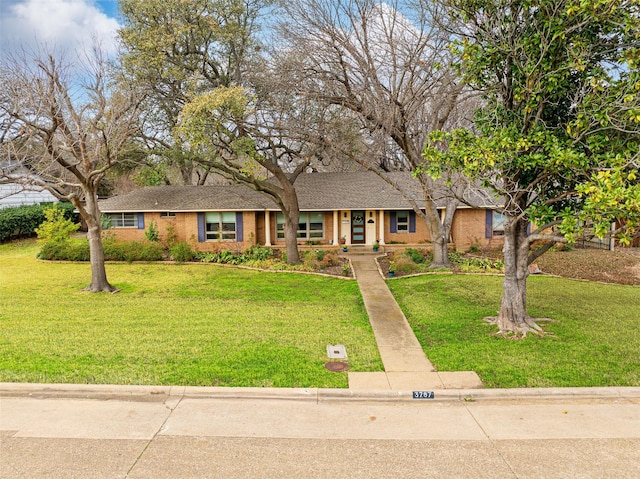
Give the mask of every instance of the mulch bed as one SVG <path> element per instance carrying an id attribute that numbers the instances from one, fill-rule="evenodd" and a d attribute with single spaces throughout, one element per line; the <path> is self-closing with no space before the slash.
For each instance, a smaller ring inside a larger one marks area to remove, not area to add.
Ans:
<path id="1" fill-rule="evenodd" d="M 640 248 L 619 248 L 614 251 L 610 251 L 594 249 L 576 249 L 565 251 L 557 251 L 547 252 L 535 261 L 542 274 L 558 276 L 569 278 L 629 285 L 640 285 Z M 474 257 L 483 256 L 495 259 L 501 259 L 502 255 L 498 249 L 481 253 L 467 254 L 462 256 Z M 379 264 L 384 276 L 388 275 L 389 263 L 392 258 L 393 253 L 379 260 Z M 396 272 L 395 276 L 400 277 L 407 274 Z M 451 272 L 457 273 L 455 266 Z"/>

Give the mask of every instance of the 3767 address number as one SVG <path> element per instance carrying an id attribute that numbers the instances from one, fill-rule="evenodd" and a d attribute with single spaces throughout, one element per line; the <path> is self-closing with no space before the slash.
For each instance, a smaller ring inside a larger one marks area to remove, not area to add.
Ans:
<path id="1" fill-rule="evenodd" d="M 434 399 L 435 396 L 433 391 L 413 391 L 413 399 Z"/>

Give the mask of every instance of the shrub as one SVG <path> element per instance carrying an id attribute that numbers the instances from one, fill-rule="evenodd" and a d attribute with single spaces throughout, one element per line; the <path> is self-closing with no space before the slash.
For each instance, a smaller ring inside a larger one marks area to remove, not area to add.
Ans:
<path id="1" fill-rule="evenodd" d="M 267 260 L 273 256 L 273 249 L 268 247 L 264 247 L 259 245 L 254 245 L 249 248 L 244 252 L 244 256 L 249 260 Z"/>
<path id="2" fill-rule="evenodd" d="M 149 241 L 154 242 L 158 242 L 159 240 L 159 232 L 156 223 L 153 221 L 151 221 L 148 228 L 145 232 L 145 238 Z"/>
<path id="3" fill-rule="evenodd" d="M 337 251 L 328 251 L 316 249 L 307 251 L 302 254 L 303 263 L 306 270 L 319 270 L 339 264 L 339 259 Z"/>
<path id="4" fill-rule="evenodd" d="M 109 238 L 103 240 L 103 245 L 105 260 L 108 259 L 114 261 L 133 261 L 132 256 L 132 251 L 133 247 L 127 245 L 123 242 Z"/>
<path id="5" fill-rule="evenodd" d="M 393 260 L 394 266 L 393 271 L 407 274 L 411 274 L 419 272 L 423 270 L 421 266 L 415 263 L 410 257 L 406 255 L 395 255 Z"/>
<path id="6" fill-rule="evenodd" d="M 261 263 L 267 263 L 275 258 L 273 249 L 255 245 L 246 250 L 243 254 L 235 254 L 229 251 L 209 252 L 197 252 L 193 254 L 194 259 L 207 263 L 234 264 L 234 265 L 245 264 L 251 265 L 256 267 L 260 267 Z"/>
<path id="7" fill-rule="evenodd" d="M 329 250 L 324 256 L 324 261 L 327 265 L 328 266 L 334 266 L 339 264 L 340 260 L 338 253 L 336 250 Z"/>
<path id="8" fill-rule="evenodd" d="M 44 243 L 53 242 L 59 242 L 68 240 L 72 234 L 78 230 L 79 224 L 75 223 L 70 219 L 65 216 L 65 211 L 55 205 L 44 208 L 44 215 L 45 219 L 35 231 L 39 240 Z"/>
<path id="9" fill-rule="evenodd" d="M 451 250 L 453 251 L 449 251 L 448 256 L 450 262 L 455 263 L 459 262 L 462 258 L 462 255 L 456 250 Z"/>
<path id="10" fill-rule="evenodd" d="M 157 261 L 163 259 L 164 253 L 162 246 L 158 243 L 133 241 L 121 241 L 110 239 L 105 239 L 103 243 L 105 259 L 112 261 L 125 261 L 129 262 L 136 261 Z"/>
<path id="11" fill-rule="evenodd" d="M 170 249 L 177 243 L 177 233 L 176 235 L 174 226 L 170 224 L 166 228 L 166 238 L 165 240 L 167 248 Z"/>
<path id="12" fill-rule="evenodd" d="M 104 240 L 103 244 L 105 260 L 112 261 L 155 261 L 162 260 L 164 256 L 164 252 L 162 246 L 156 243 L 148 242 Z M 71 239 L 66 241 L 58 242 L 50 242 L 43 244 L 37 258 L 45 260 L 72 261 L 90 261 L 90 253 L 89 242 L 85 239 L 81 239 L 75 240 Z"/>
<path id="13" fill-rule="evenodd" d="M 164 250 L 161 244 L 151 242 L 151 243 L 142 243 L 142 249 L 140 253 L 139 261 L 159 261 L 164 259 Z"/>
<path id="14" fill-rule="evenodd" d="M 500 260 L 494 260 L 490 258 L 466 258 L 455 252 L 451 252 L 449 256 L 450 261 L 457 266 L 460 271 L 468 273 L 502 272 L 504 271 L 504 262 Z"/>
<path id="15" fill-rule="evenodd" d="M 222 251 L 218 253 L 218 261 L 219 263 L 228 264 L 239 264 L 240 262 L 240 258 L 236 255 L 233 253 L 229 251 Z"/>
<path id="16" fill-rule="evenodd" d="M 229 251 L 220 251 L 218 252 L 198 252 L 192 253 L 192 258 L 203 262 L 208 263 L 231 264 L 241 264 L 246 260 L 241 256 L 236 255 Z"/>
<path id="17" fill-rule="evenodd" d="M 475 254 L 479 253 L 481 250 L 480 246 L 476 244 L 474 244 L 470 246 L 468 250 L 468 253 Z"/>
<path id="18" fill-rule="evenodd" d="M 306 251 L 302 253 L 302 261 L 305 269 L 312 269 L 310 270 L 318 269 L 320 266 L 315 251 Z"/>
<path id="19" fill-rule="evenodd" d="M 194 260 L 194 254 L 189 244 L 185 242 L 178 242 L 169 249 L 169 253 L 172 259 L 177 262 L 188 262 Z"/>
<path id="20" fill-rule="evenodd" d="M 342 274 L 345 276 L 349 276 L 351 272 L 351 267 L 349 263 L 344 263 L 342 267 Z"/>
<path id="21" fill-rule="evenodd" d="M 216 262 L 217 257 L 217 253 L 211 252 L 194 252 L 193 257 L 196 260 L 205 263 L 212 263 Z"/>
<path id="22" fill-rule="evenodd" d="M 414 263 L 418 264 L 422 264 L 426 262 L 427 258 L 425 254 L 414 248 L 407 248 L 405 251 L 405 255 L 410 258 Z"/>
<path id="23" fill-rule="evenodd" d="M 51 204 L 45 204 L 43 205 L 32 205 L 15 207 L 0 209 L 0 242 L 4 242 L 13 239 L 35 236 L 35 231 L 45 220 L 45 209 L 51 206 Z M 75 220 L 74 207 L 69 203 L 58 203 L 57 208 L 63 210 L 65 218 Z"/>
<path id="24" fill-rule="evenodd" d="M 57 242 L 49 242 L 43 244 L 37 256 L 39 259 L 55 261 L 90 261 L 90 251 L 88 241 L 83 239 L 78 240 L 72 240 Z"/>

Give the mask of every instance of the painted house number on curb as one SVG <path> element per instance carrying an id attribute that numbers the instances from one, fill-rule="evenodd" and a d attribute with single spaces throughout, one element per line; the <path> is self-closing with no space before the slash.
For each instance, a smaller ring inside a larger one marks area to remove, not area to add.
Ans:
<path id="1" fill-rule="evenodd" d="M 432 391 L 413 391 L 413 399 L 434 399 L 435 397 L 434 392 Z"/>

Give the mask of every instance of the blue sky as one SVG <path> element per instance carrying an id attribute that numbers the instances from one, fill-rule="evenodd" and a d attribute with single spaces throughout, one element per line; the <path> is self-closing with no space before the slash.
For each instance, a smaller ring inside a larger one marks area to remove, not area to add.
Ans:
<path id="1" fill-rule="evenodd" d="M 63 49 L 74 49 L 91 44 L 93 38 L 99 40 L 107 52 L 115 52 L 115 36 L 118 26 L 117 18 L 118 8 L 118 0 L 0 0 L 0 43 L 3 51 L 31 45 L 35 42 L 43 42 L 50 46 Z"/>
<path id="2" fill-rule="evenodd" d="M 118 0 L 100 0 L 96 2 L 99 9 L 107 15 L 113 18 L 117 18 L 118 10 Z"/>

